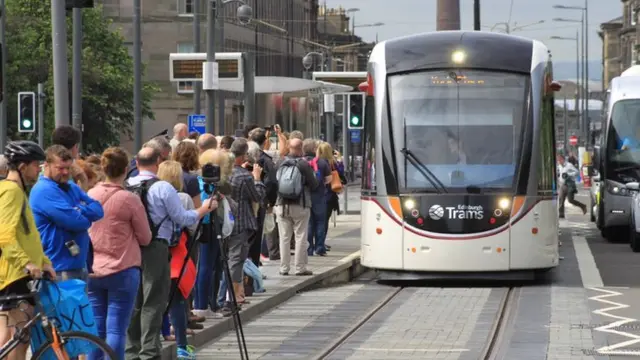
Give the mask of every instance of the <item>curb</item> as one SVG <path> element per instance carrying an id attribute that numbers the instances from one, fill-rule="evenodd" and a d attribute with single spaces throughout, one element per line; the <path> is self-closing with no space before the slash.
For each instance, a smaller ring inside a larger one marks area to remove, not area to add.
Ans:
<path id="1" fill-rule="evenodd" d="M 339 260 L 338 265 L 326 271 L 311 277 L 293 286 L 277 293 L 261 302 L 251 305 L 239 313 L 243 324 L 245 324 L 266 312 L 285 302 L 300 292 L 312 290 L 320 288 L 348 282 L 365 272 L 365 268 L 360 264 L 360 251 L 357 251 Z M 233 318 L 229 317 L 217 322 L 213 326 L 203 329 L 194 335 L 188 336 L 189 344 L 198 348 L 206 344 L 230 331 L 234 330 Z M 176 360 L 176 343 L 162 348 L 162 360 Z"/>

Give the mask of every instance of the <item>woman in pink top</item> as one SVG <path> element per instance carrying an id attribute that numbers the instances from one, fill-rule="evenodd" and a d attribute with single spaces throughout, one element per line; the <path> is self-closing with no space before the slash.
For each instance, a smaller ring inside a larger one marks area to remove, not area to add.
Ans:
<path id="1" fill-rule="evenodd" d="M 101 162 L 106 179 L 88 192 L 89 196 L 100 202 L 104 210 L 104 218 L 94 223 L 89 230 L 93 251 L 92 275 L 89 280 L 89 296 L 94 312 L 99 334 L 118 355 L 118 359 L 125 359 L 126 334 L 137 295 L 140 279 L 141 254 L 140 247 L 148 245 L 151 240 L 151 232 L 145 210 L 140 198 L 123 188 L 124 181 L 129 162 L 127 153 L 121 148 L 111 146 L 102 155 Z M 89 359 L 101 358 L 101 354 L 92 354 Z"/>

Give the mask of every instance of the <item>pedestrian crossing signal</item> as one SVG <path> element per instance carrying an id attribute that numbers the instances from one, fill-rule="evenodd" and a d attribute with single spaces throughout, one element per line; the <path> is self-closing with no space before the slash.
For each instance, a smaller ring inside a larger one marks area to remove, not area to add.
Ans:
<path id="1" fill-rule="evenodd" d="M 28 133 L 35 132 L 35 92 L 18 92 L 18 131 L 22 133 Z"/>
<path id="2" fill-rule="evenodd" d="M 350 111 L 349 115 L 348 128 L 349 129 L 359 130 L 364 128 L 364 93 L 355 93 L 349 95 L 349 107 Z"/>

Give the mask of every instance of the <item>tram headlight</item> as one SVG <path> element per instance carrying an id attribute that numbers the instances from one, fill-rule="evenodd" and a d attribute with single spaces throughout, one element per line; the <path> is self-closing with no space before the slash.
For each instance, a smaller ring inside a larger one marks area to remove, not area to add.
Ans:
<path id="1" fill-rule="evenodd" d="M 406 201 L 405 199 L 404 205 L 407 210 L 413 210 L 415 208 L 416 204 L 415 200 L 411 199 L 407 199 Z"/>
<path id="2" fill-rule="evenodd" d="M 452 61 L 457 64 L 459 64 L 464 63 L 464 62 L 466 58 L 466 54 L 464 51 L 460 50 L 457 50 L 453 52 L 452 57 Z"/>
<path id="3" fill-rule="evenodd" d="M 510 200 L 507 198 L 502 198 L 501 200 L 500 198 L 498 205 L 500 209 L 505 210 L 509 209 L 510 205 Z"/>

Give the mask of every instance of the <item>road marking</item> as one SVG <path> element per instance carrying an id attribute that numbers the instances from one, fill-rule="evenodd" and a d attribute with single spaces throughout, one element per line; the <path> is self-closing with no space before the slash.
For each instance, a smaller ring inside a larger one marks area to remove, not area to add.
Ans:
<path id="1" fill-rule="evenodd" d="M 603 282 L 592 253 L 584 236 L 579 236 L 574 233 L 572 237 L 575 252 L 579 268 L 582 281 L 584 287 L 604 287 Z"/>
<path id="2" fill-rule="evenodd" d="M 357 348 L 356 351 L 384 352 L 420 352 L 439 353 L 452 352 L 450 353 L 457 352 L 466 352 L 470 349 L 401 349 L 393 348 L 395 349 L 375 348 Z"/>
<path id="3" fill-rule="evenodd" d="M 624 295 L 622 293 L 612 290 L 597 288 L 590 288 L 590 290 L 596 291 L 604 294 L 599 295 L 589 298 L 591 300 L 597 301 L 604 304 L 613 305 L 611 306 L 593 311 L 593 313 L 618 320 L 607 325 L 593 329 L 599 331 L 626 337 L 626 338 L 632 339 L 615 344 L 599 348 L 596 352 L 603 355 L 629 355 L 640 356 L 640 351 L 634 350 L 617 350 L 619 349 L 640 343 L 640 336 L 622 331 L 615 330 L 613 329 L 618 328 L 625 324 L 638 321 L 637 319 L 630 318 L 614 315 L 607 312 L 627 308 L 629 308 L 629 305 L 614 302 L 610 300 L 605 300 L 605 298 Z"/>

